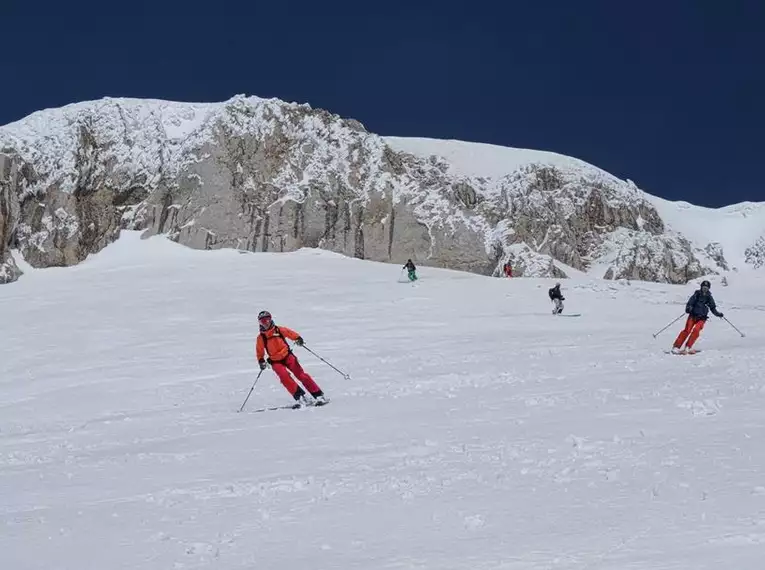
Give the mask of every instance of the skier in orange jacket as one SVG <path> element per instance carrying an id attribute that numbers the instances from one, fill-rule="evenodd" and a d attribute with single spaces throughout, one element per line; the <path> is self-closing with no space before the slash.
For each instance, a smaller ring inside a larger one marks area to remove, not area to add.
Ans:
<path id="1" fill-rule="evenodd" d="M 295 331 L 286 327 L 277 327 L 273 321 L 271 314 L 267 311 L 261 311 L 258 316 L 260 332 L 256 342 L 256 355 L 261 370 L 265 370 L 268 362 L 284 386 L 296 401 L 296 405 L 300 406 L 308 403 L 303 386 L 312 395 L 318 405 L 324 405 L 327 401 L 323 392 L 310 375 L 305 372 L 285 339 L 293 340 L 299 347 L 304 344 L 302 337 Z M 302 383 L 303 388 L 293 379 L 292 374 Z M 269 357 L 266 361 L 266 352 Z"/>

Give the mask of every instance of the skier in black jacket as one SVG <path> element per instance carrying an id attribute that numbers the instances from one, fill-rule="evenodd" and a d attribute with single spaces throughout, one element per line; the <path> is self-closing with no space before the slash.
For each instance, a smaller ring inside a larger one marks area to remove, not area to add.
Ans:
<path id="1" fill-rule="evenodd" d="M 710 311 L 719 318 L 723 318 L 724 314 L 718 311 L 713 297 L 710 291 L 711 286 L 710 282 L 705 280 L 701 284 L 700 289 L 694 292 L 687 302 L 685 311 L 688 315 L 685 327 L 680 333 L 674 342 L 672 352 L 677 353 L 681 353 L 685 352 L 693 354 L 696 351 L 692 348 L 699 336 L 704 326 Z M 687 338 L 685 349 L 682 348 Z"/>
<path id="2" fill-rule="evenodd" d="M 563 304 L 563 300 L 565 300 L 560 290 L 561 285 L 558 281 L 553 288 L 549 289 L 548 294 L 551 300 L 555 303 L 555 307 L 552 311 L 553 314 L 558 314 L 562 313 L 564 307 Z"/>

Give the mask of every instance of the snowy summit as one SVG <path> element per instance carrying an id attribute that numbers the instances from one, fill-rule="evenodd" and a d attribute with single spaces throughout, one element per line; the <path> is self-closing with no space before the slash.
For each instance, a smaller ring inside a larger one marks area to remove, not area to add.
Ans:
<path id="1" fill-rule="evenodd" d="M 368 132 L 359 122 L 307 106 L 238 95 L 223 103 L 178 103 L 152 100 L 106 99 L 42 111 L 0 129 L 0 282 L 12 282 L 22 274 L 14 250 L 32 267 L 75 265 L 115 240 L 124 228 L 163 236 L 193 248 L 287 252 L 305 247 L 325 249 L 361 259 L 400 263 L 409 258 L 422 265 L 497 276 L 509 261 L 517 277 L 568 277 L 584 275 L 600 278 L 685 283 L 702 276 L 758 269 L 765 263 L 765 205 L 751 203 L 713 210 L 658 199 L 588 163 L 553 153 L 455 141 L 382 137 Z"/>

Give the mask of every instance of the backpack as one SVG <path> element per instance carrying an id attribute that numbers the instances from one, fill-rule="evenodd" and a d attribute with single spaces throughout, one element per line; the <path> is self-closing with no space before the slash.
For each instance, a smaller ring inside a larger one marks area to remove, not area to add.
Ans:
<path id="1" fill-rule="evenodd" d="M 271 338 L 281 338 L 284 343 L 287 347 L 288 351 L 288 356 L 292 354 L 292 350 L 290 346 L 287 342 L 277 326 L 274 323 L 274 333 Z M 263 343 L 266 354 L 268 354 L 268 347 L 267 343 L 268 339 L 264 331 L 260 333 Z M 266 360 L 270 363 L 275 362 L 269 356 Z M 281 361 L 275 361 L 278 362 L 283 362 Z"/>

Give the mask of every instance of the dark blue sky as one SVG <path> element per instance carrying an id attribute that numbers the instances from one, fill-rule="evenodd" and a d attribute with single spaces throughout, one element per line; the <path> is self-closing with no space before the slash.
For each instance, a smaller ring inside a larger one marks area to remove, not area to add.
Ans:
<path id="1" fill-rule="evenodd" d="M 602 0 L 344 1 L 154 1 L 110 2 L 90 0 L 0 0 L 3 55 L 0 70 L 0 125 L 39 109 L 106 96 L 147 97 L 187 101 L 220 101 L 241 93 L 309 103 L 362 121 L 368 129 L 383 134 L 450 138 L 556 151 L 585 159 L 660 196 L 714 206 L 746 200 L 765 200 L 765 185 L 761 172 L 765 150 L 765 3 L 761 0 Z"/>

